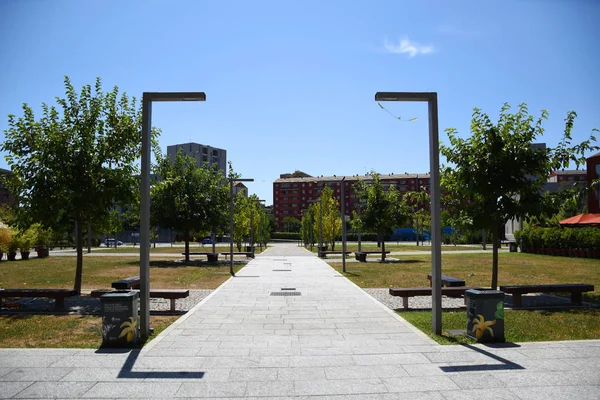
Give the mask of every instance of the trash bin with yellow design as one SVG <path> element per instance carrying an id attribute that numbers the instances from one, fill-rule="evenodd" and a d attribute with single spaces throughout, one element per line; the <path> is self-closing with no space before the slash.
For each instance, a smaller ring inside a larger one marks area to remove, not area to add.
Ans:
<path id="1" fill-rule="evenodd" d="M 496 290 L 480 290 L 470 289 L 465 292 L 467 307 L 467 335 L 472 338 L 480 342 L 492 343 L 495 342 L 505 342 L 504 331 L 504 292 Z"/>
<path id="2" fill-rule="evenodd" d="M 139 342 L 139 323 L 138 314 L 139 292 L 125 292 L 109 293 L 105 294 L 100 297 L 102 308 L 102 334 L 103 338 L 102 347 L 135 347 Z"/>

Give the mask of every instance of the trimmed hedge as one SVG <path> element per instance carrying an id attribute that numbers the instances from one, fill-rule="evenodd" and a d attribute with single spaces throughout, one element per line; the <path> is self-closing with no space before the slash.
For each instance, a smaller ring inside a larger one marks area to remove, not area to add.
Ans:
<path id="1" fill-rule="evenodd" d="M 515 232 L 515 239 L 522 252 L 541 254 L 556 255 L 576 257 L 585 257 L 600 258 L 600 229 L 592 227 L 580 228 L 544 227 L 534 227 Z"/>
<path id="2" fill-rule="evenodd" d="M 296 232 L 273 232 L 271 235 L 271 239 L 281 239 L 296 240 L 300 240 L 300 233 Z"/>

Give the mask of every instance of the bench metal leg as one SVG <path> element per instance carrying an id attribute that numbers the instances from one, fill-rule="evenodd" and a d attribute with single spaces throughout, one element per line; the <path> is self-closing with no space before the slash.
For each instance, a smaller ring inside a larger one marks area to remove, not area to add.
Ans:
<path id="1" fill-rule="evenodd" d="M 512 294 L 512 299 L 513 305 L 518 306 L 522 306 L 522 294 L 520 293 L 516 293 Z"/>
<path id="2" fill-rule="evenodd" d="M 175 303 L 176 299 L 172 298 L 171 300 L 170 298 L 170 311 L 173 312 L 175 311 Z"/>
<path id="3" fill-rule="evenodd" d="M 403 300 L 403 306 L 404 310 L 408 310 L 409 306 L 408 305 L 408 297 L 404 297 L 402 298 Z"/>
<path id="4" fill-rule="evenodd" d="M 55 308 L 56 310 L 60 310 L 64 309 L 64 297 L 56 297 L 55 300 Z"/>
<path id="5" fill-rule="evenodd" d="M 572 304 L 577 305 L 582 305 L 582 292 L 572 292 L 571 295 L 571 300 Z"/>

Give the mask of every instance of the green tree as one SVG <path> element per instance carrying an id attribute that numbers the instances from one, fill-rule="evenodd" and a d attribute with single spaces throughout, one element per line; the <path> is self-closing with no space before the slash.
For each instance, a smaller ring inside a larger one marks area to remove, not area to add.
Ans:
<path id="1" fill-rule="evenodd" d="M 341 214 L 338 206 L 338 202 L 333 195 L 333 190 L 326 185 L 321 192 L 320 202 L 322 203 L 322 219 L 323 217 L 322 230 L 323 240 L 326 245 L 331 244 L 331 249 L 335 250 L 335 241 L 341 234 L 342 227 Z M 315 203 L 314 208 L 314 223 L 313 227 L 314 231 L 320 234 L 321 222 L 321 212 L 319 207 L 321 207 L 319 203 Z"/>
<path id="2" fill-rule="evenodd" d="M 471 135 L 468 139 L 459 138 L 457 130 L 453 128 L 446 129 L 451 144 L 441 146 L 441 152 L 452 165 L 443 170 L 444 188 L 455 196 L 455 202 L 459 204 L 472 221 L 474 227 L 487 230 L 492 233 L 493 253 L 491 287 L 496 288 L 498 284 L 498 254 L 499 232 L 506 221 L 515 217 L 524 218 L 541 214 L 544 206 L 542 187 L 553 170 L 567 168 L 571 162 L 578 166 L 585 163 L 585 152 L 596 149 L 594 136 L 577 145 L 571 145 L 571 133 L 576 113 L 572 111 L 567 114 L 564 135 L 558 147 L 543 149 L 532 144 L 543 135 L 544 129 L 542 125 L 548 114 L 544 109 L 538 119 L 529 114 L 525 104 L 520 105 L 516 113 L 510 113 L 510 107 L 507 103 L 502 107 L 498 122 L 494 124 L 486 114 L 475 107 L 471 124 Z"/>
<path id="3" fill-rule="evenodd" d="M 266 246 L 270 240 L 271 236 L 271 232 L 270 219 L 265 210 L 261 205 L 259 216 L 259 226 L 256 239 L 258 243 L 262 246 Z"/>
<path id="4" fill-rule="evenodd" d="M 423 238 L 425 230 L 431 227 L 431 214 L 428 206 L 426 205 L 430 204 L 430 196 L 423 188 L 418 191 L 409 191 L 404 196 L 405 201 L 412 210 L 412 220 L 413 226 L 417 235 L 417 247 L 419 244 L 419 238 Z"/>
<path id="5" fill-rule="evenodd" d="M 407 219 L 409 211 L 403 199 L 401 199 L 399 193 L 394 186 L 390 185 L 389 189 L 386 191 L 380 179 L 380 175 L 376 172 L 372 172 L 373 180 L 368 184 L 361 180 L 356 184 L 356 190 L 359 198 L 363 200 L 360 217 L 357 213 L 354 216 L 355 220 L 354 225 L 376 233 L 380 238 L 382 245 L 382 252 L 381 259 L 385 262 L 385 238 L 392 233 L 393 228 L 403 225 Z"/>
<path id="6" fill-rule="evenodd" d="M 241 252 L 243 240 L 249 234 L 250 228 L 250 216 L 249 201 L 244 192 L 238 192 L 234 198 L 234 208 L 233 221 L 234 225 L 233 236 L 233 240 L 239 252 Z"/>
<path id="7" fill-rule="evenodd" d="M 301 225 L 301 221 L 300 221 L 296 218 L 289 216 L 283 218 L 283 223 L 285 227 L 286 232 L 300 232 Z"/>
<path id="8" fill-rule="evenodd" d="M 209 231 L 222 224 L 223 209 L 227 208 L 229 195 L 227 186 L 220 171 L 215 167 L 208 167 L 206 163 L 202 168 L 196 167 L 196 162 L 194 158 L 187 156 L 180 150 L 172 162 L 155 150 L 157 162 L 155 170 L 160 179 L 153 183 L 151 190 L 151 219 L 153 225 L 173 229 L 183 233 L 185 244 L 186 261 L 189 261 L 189 244 L 192 232 Z"/>
<path id="9" fill-rule="evenodd" d="M 8 153 L 6 159 L 14 175 L 9 183 L 10 189 L 18 198 L 20 215 L 31 223 L 36 221 L 59 232 L 71 230 L 65 226 L 75 226 L 75 240 L 77 251 L 77 263 L 74 288 L 80 294 L 83 268 L 83 234 L 88 222 L 95 223 L 106 218 L 114 203 L 127 203 L 131 197 L 137 169 L 135 162 L 140 153 L 141 139 L 141 113 L 134 98 L 130 99 L 126 94 L 119 95 L 118 87 L 107 93 L 102 91 L 101 80 L 97 79 L 94 87 L 87 85 L 83 87 L 80 94 L 76 92 L 69 79 L 65 77 L 65 98 L 55 98 L 59 108 L 42 103 L 42 116 L 37 121 L 32 110 L 27 104 L 22 105 L 23 117 L 8 116 L 9 127 L 5 132 L 6 139 L 0 149 Z"/>
<path id="10" fill-rule="evenodd" d="M 315 236 L 314 234 L 312 222 L 314 218 L 314 214 L 315 204 L 311 204 L 305 211 L 302 217 L 301 224 L 301 229 L 300 229 L 302 241 L 305 246 L 313 245 Z"/>

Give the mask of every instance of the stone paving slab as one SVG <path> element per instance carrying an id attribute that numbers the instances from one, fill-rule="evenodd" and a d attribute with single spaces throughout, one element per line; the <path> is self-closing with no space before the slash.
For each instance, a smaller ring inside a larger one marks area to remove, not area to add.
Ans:
<path id="1" fill-rule="evenodd" d="M 0 349 L 0 398 L 42 398 L 129 399 L 134 398 L 293 399 L 337 400 L 346 399 L 462 399 L 477 398 L 552 399 L 557 398 L 600 399 L 600 341 L 519 343 L 503 345 L 474 345 L 440 346 L 313 255 L 296 246 L 275 246 L 266 251 L 163 332 L 140 351 L 77 349 Z M 293 288 L 301 296 L 271 296 L 271 292 L 286 292 L 281 288 Z"/>

